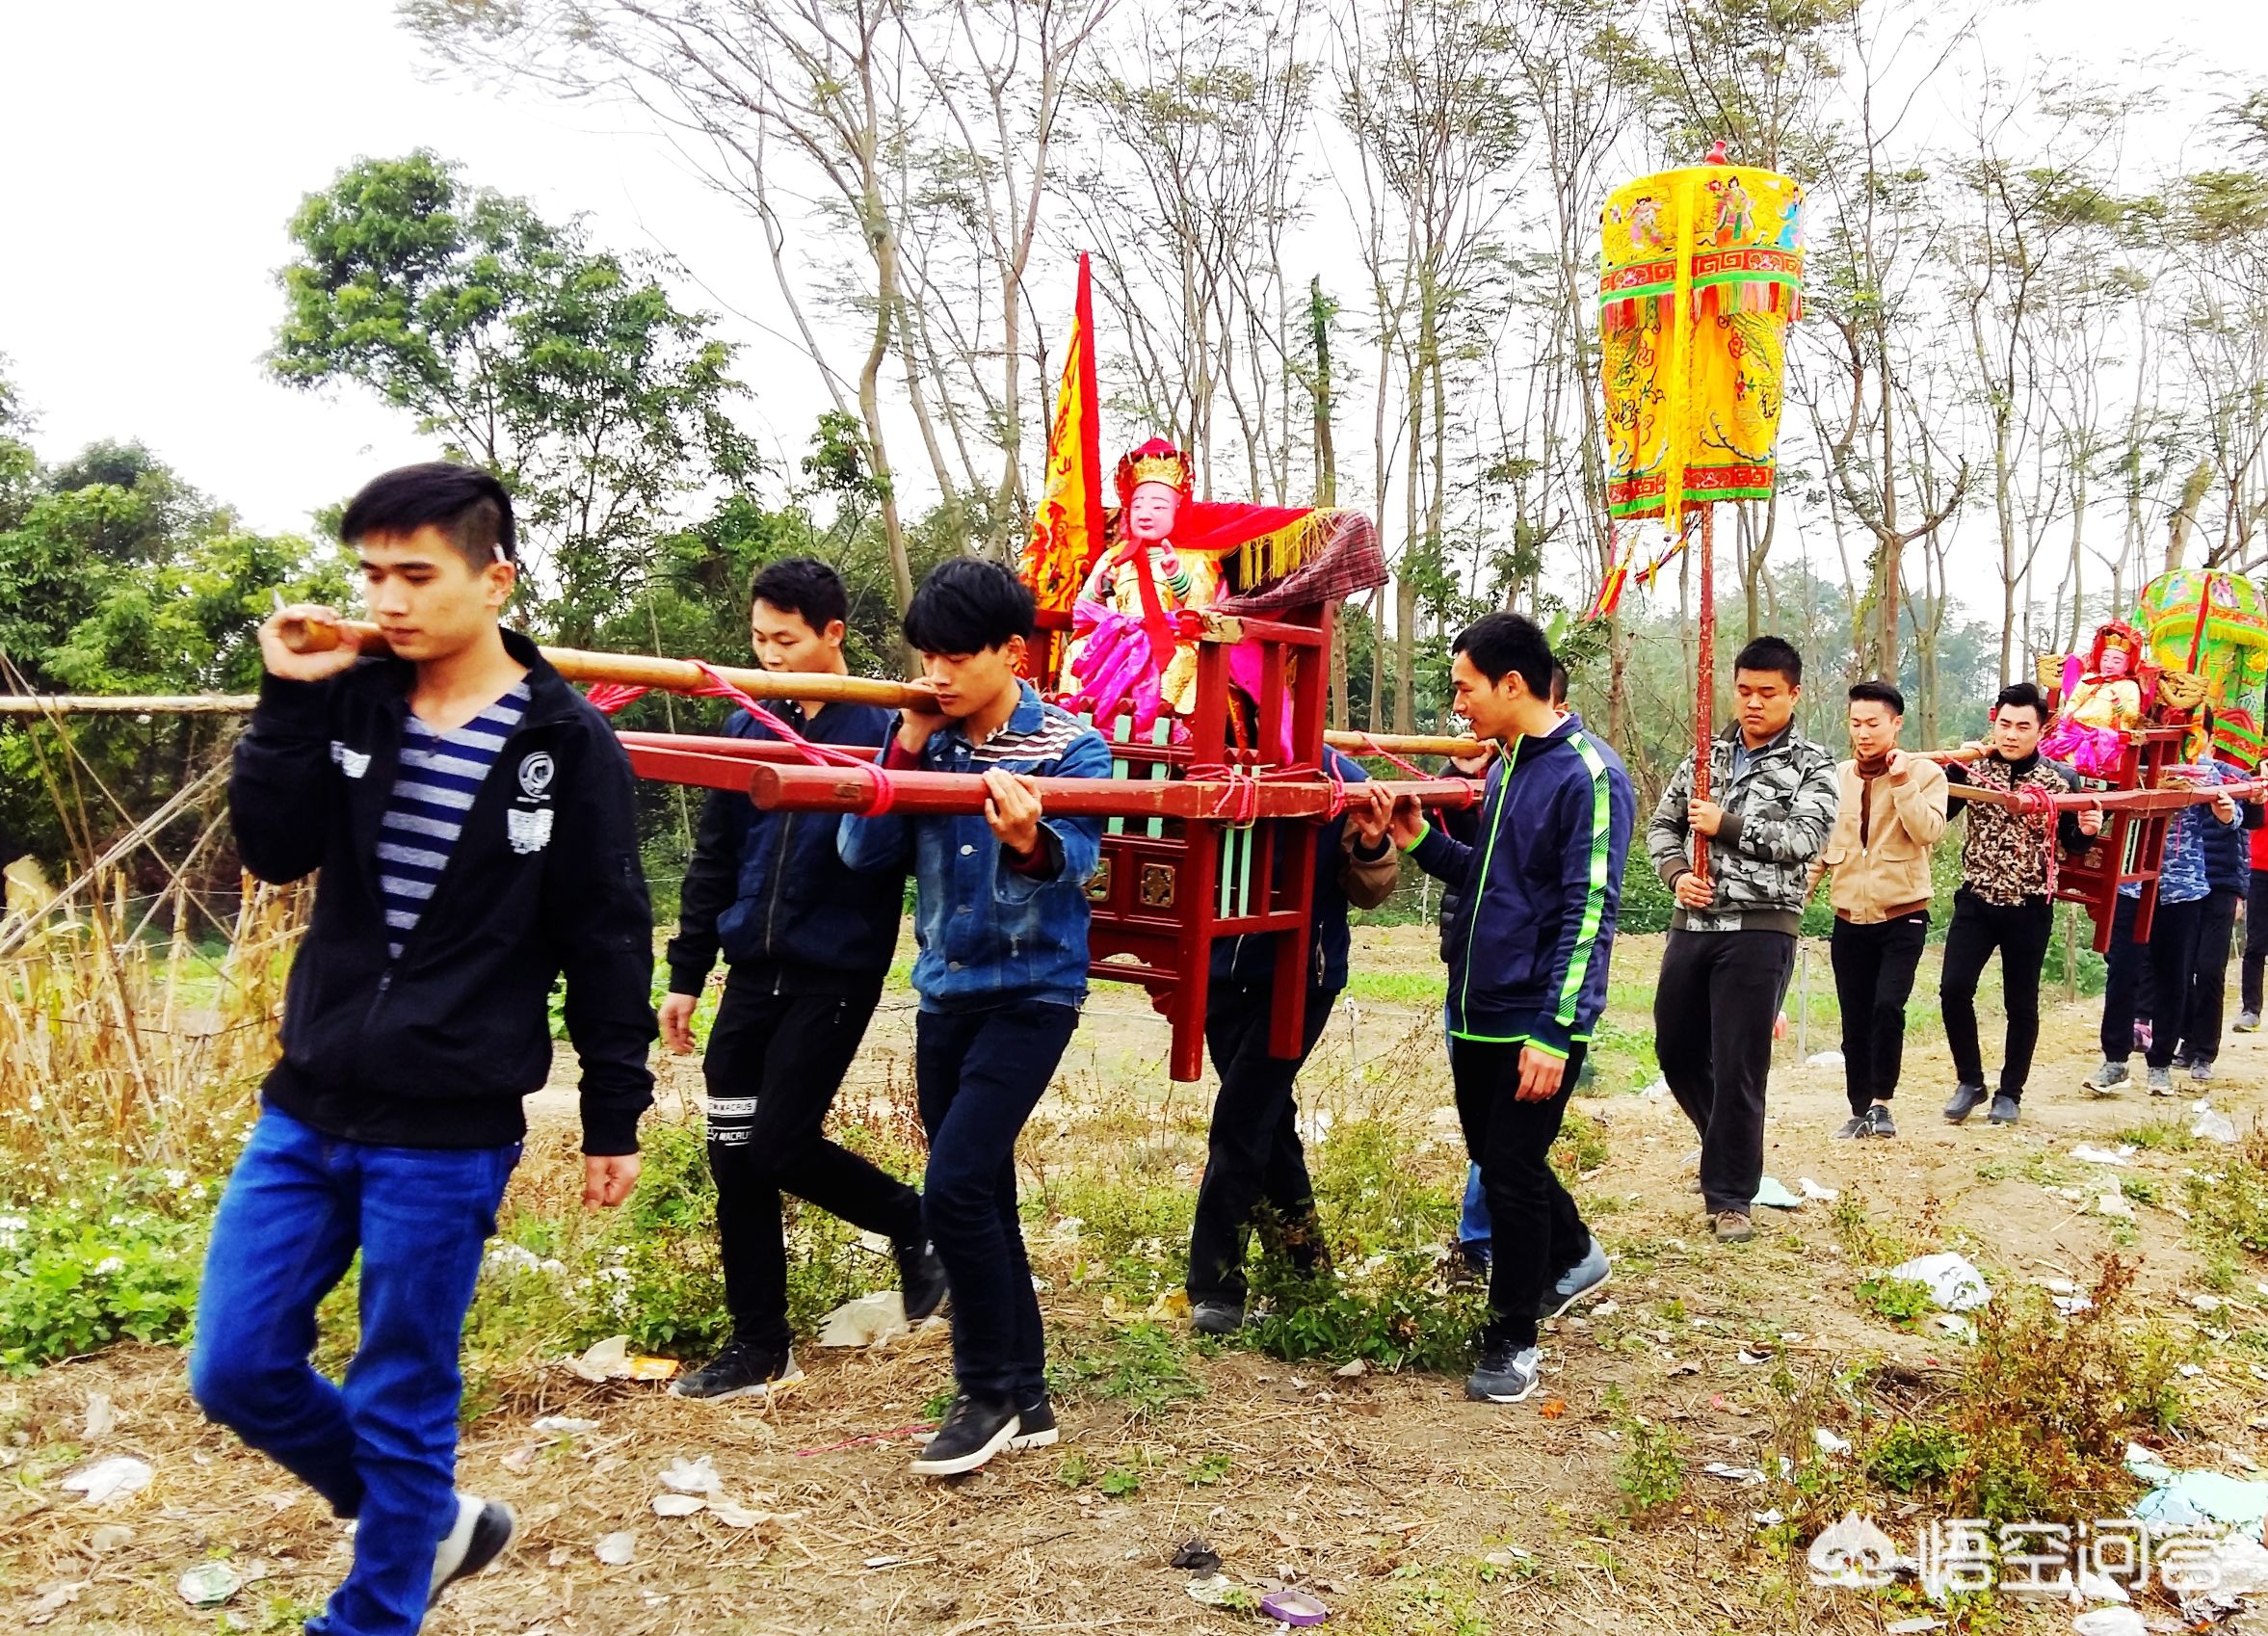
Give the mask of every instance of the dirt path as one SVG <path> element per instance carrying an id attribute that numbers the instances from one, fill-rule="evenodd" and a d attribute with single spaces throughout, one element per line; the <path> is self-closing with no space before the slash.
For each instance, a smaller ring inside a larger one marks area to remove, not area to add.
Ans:
<path id="1" fill-rule="evenodd" d="M 872 1356 L 804 1350 L 806 1384 L 770 1409 L 688 1405 L 648 1386 L 587 1385 L 555 1369 L 529 1376 L 467 1430 L 462 1481 L 517 1506 L 526 1529 L 507 1566 L 461 1588 L 426 1626 L 439 1636 L 796 1632 L 1182 1631 L 1267 1627 L 1193 1602 L 1169 1557 L 1200 1532 L 1245 1583 L 1295 1577 L 1337 1610 L 1330 1629 L 1387 1632 L 1878 1630 L 1886 1614 L 1754 1547 L 1754 1492 L 1696 1474 L 1683 1506 L 1643 1529 L 1618 1525 L 1610 1387 L 1683 1441 L 1685 1464 L 1766 1464 L 1778 1366 L 1809 1376 L 1871 1356 L 1927 1368 L 1956 1342 L 1928 1326 L 1908 1333 L 1862 1311 L 1828 1205 L 1762 1212 L 1755 1243 L 1724 1250 L 1706 1238 L 1684 1169 L 1694 1137 L 1670 1101 L 1626 1095 L 1582 1099 L 1606 1123 L 1609 1157 L 1580 1192 L 1617 1268 L 1609 1305 L 1548 1328 L 1543 1390 L 1514 1410 L 1469 1405 L 1455 1379 L 1295 1368 L 1244 1350 L 1196 1360 L 1202 1397 L 1140 1420 L 1102 1403 L 1066 1406 L 1064 1443 L 943 1487 L 910 1479 L 903 1433 L 946 1379 L 941 1348 Z M 2267 1268 L 2251 1262 L 2218 1314 L 2196 1309 L 2199 1266 L 2172 1209 L 2209 1151 L 2140 1151 L 2121 1170 L 2077 1161 L 2071 1147 L 2187 1113 L 2187 1103 L 2086 1096 L 2096 1015 L 2086 1003 L 2052 1008 L 2023 1124 L 1950 1128 L 1936 1115 L 1948 1080 L 1936 1038 L 1913 1042 L 1896 1142 L 1831 1142 L 1843 1109 L 1839 1073 L 1787 1061 L 1774 1076 L 1766 1169 L 1784 1182 L 1860 1192 L 1876 1226 L 1923 1249 L 1959 1248 L 2006 1278 L 2082 1278 L 2106 1249 L 2141 1256 L 2146 1304 L 2210 1362 L 2190 1387 L 2198 1464 L 2268 1456 L 2268 1372 L 2204 1345 L 2208 1329 L 2268 1324 Z M 172 1594 L 179 1572 L 215 1552 L 269 1570 L 223 1617 L 248 1629 L 292 1629 L 345 1568 L 346 1531 L 276 1469 L 202 1424 L 183 1390 L 177 1354 L 124 1349 L 0 1387 L 12 1491 L 0 1516 L 2 1595 L 28 1609 L 42 1590 L 80 1583 L 48 1629 L 159 1633 L 214 1628 Z M 1183 1167 L 1202 1156 L 1183 1119 L 1200 1104 L 1163 1081 L 1164 1026 L 1120 990 L 1099 996 L 1024 1156 L 1045 1165 L 1098 1109 L 1140 1110 Z M 1347 1118 L 1385 1107 L 1439 1132 L 1426 1162 L 1454 1170 L 1446 1074 L 1430 1002 L 1363 1001 L 1310 1069 L 1308 1105 Z M 144 1453 L 159 1467 L 153 1487 L 111 1515 L 69 1505 L 51 1479 L 85 1455 L 80 1420 L 92 1391 L 110 1394 L 118 1420 L 92 1451 Z M 705 1453 L 735 1500 L 768 1517 L 748 1529 L 650 1512 L 664 1465 Z M 2268 1107 L 2268 1039 L 2246 1035 L 2226 1043 L 2213 1103 L 2243 1121 Z M 870 1093 L 907 1074 L 911 1016 L 885 1013 L 858 1070 Z M 1359 970 L 1424 972 L 1428 938 L 1366 933 Z M 1101 1303 L 1051 1292 L 1042 1299 L 1057 1335 L 1100 1340 Z M 1069 1458 L 1138 1470 L 1139 1490 L 1118 1498 L 1058 1480 Z M 1632 939 L 1617 953 L 1617 991 L 1645 995 L 1659 940 Z M 2095 1201 L 2136 1177 L 2162 1201 L 2117 1220 Z M 529 1162 L 564 1161 L 566 1108 L 549 1105 Z M 561 1441 L 528 1431 L 546 1412 L 596 1419 L 596 1432 Z M 1035 1256 L 1057 1291 L 1068 1287 L 1070 1247 L 1042 1240 Z M 625 1528 L 636 1536 L 629 1565 L 602 1567 L 593 1542 Z M 683 1066 L 668 1069 L 666 1102 L 699 1087 Z M 115 1520 L 132 1537 L 97 1553 L 94 1529 Z M 2012 1628 L 2068 1629 L 2068 1614 L 2045 1612 Z"/>

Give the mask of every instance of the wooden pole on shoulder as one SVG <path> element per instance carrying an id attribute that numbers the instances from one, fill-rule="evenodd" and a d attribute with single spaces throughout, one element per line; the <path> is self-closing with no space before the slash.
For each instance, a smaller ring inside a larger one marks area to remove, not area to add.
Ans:
<path id="1" fill-rule="evenodd" d="M 1700 509 L 1700 608 L 1698 625 L 1697 701 L 1695 728 L 1694 798 L 1706 801 L 1710 798 L 1711 745 L 1713 733 L 1715 601 L 1714 596 L 1714 505 L 1704 504 Z M 1709 879 L 1708 839 L 1696 833 L 1693 837 L 1694 873 L 1705 884 Z"/>

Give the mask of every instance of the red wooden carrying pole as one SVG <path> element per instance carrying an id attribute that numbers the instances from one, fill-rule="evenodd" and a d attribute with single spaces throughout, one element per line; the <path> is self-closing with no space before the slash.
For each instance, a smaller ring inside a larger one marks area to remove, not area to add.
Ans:
<path id="1" fill-rule="evenodd" d="M 1032 779 L 1046 812 L 1076 816 L 1161 817 L 1226 823 L 1285 818 L 1322 818 L 1331 815 L 1333 786 L 1321 780 L 1233 781 L 1193 778 L 1153 780 L 1039 778 Z M 739 768 L 741 783 L 760 808 L 861 813 L 872 811 L 880 793 L 877 780 L 858 770 L 760 762 Z M 981 814 L 989 794 L 980 775 L 899 770 L 888 774 L 891 810 L 924 816 Z M 1451 778 L 1384 782 L 1380 787 L 1435 805 L 1464 806 L 1472 804 L 1477 786 L 1469 779 Z"/>
<path id="2" fill-rule="evenodd" d="M 1713 591 L 1713 505 L 1700 507 L 1700 610 L 1698 627 L 1697 703 L 1695 726 L 1694 800 L 1710 799 L 1711 746 L 1713 733 L 1713 648 L 1716 613 Z M 1707 837 L 1693 833 L 1693 862 L 1695 875 L 1706 884 L 1709 877 Z"/>

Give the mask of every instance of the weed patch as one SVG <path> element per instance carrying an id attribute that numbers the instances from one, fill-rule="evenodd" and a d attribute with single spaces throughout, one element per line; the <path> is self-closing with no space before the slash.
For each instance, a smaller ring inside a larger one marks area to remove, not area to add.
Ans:
<path id="1" fill-rule="evenodd" d="M 2256 1122 L 2239 1146 L 2228 1151 L 2225 1161 L 2212 1174 L 2194 1174 L 2186 1178 L 2186 1189 L 2198 1235 L 2208 1243 L 2216 1241 L 2234 1246 L 2253 1255 L 2268 1257 L 2268 1125 Z"/>
<path id="2" fill-rule="evenodd" d="M 1485 1314 L 1484 1296 L 1442 1288 L 1437 1260 L 1428 1252 L 1383 1256 L 1339 1279 L 1304 1279 L 1265 1266 L 1253 1288 L 1267 1303 L 1267 1311 L 1243 1333 L 1262 1350 L 1286 1361 L 1360 1359 L 1385 1367 L 1463 1372 L 1471 1362 L 1473 1339 Z"/>
<path id="3" fill-rule="evenodd" d="M 185 1339 L 191 1327 L 208 1221 L 202 1214 L 186 1218 L 159 1205 L 172 1192 L 164 1176 L 141 1174 L 43 1203 L 0 1209 L 0 1373 L 28 1374 L 41 1364 L 95 1351 L 121 1339 L 166 1344 Z"/>
<path id="4" fill-rule="evenodd" d="M 1645 1521 L 1663 1513 L 1683 1494 L 1686 1481 L 1683 1442 L 1672 1431 L 1636 1413 L 1619 1388 L 1610 1388 L 1605 1401 L 1621 1446 L 1616 1464 L 1615 1483 L 1623 1518 L 1633 1522 Z"/>
<path id="5" fill-rule="evenodd" d="M 1058 1356 L 1048 1371 L 1051 1395 L 1119 1404 L 1132 1418 L 1150 1419 L 1180 1403 L 1203 1396 L 1203 1388 L 1190 1369 L 1182 1335 L 1158 1322 L 1145 1320 L 1110 1330 L 1099 1343 L 1074 1348 L 1059 1344 Z"/>

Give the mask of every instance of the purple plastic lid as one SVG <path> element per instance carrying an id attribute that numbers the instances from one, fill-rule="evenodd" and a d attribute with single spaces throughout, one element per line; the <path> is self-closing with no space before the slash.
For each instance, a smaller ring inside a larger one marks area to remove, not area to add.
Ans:
<path id="1" fill-rule="evenodd" d="M 1320 1600 L 1300 1591 L 1287 1589 L 1270 1594 L 1260 1601 L 1260 1611 L 1267 1616 L 1293 1626 L 1310 1626 L 1326 1622 L 1330 1611 Z"/>

